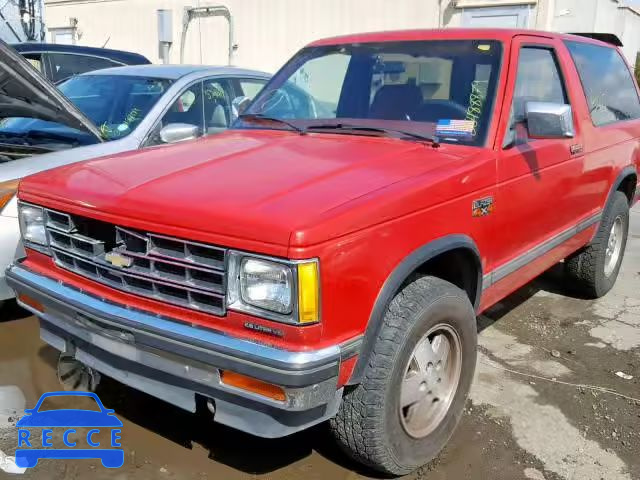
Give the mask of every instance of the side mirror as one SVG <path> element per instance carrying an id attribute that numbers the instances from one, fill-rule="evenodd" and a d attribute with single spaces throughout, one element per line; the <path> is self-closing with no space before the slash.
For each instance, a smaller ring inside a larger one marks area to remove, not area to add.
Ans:
<path id="1" fill-rule="evenodd" d="M 250 97 L 244 96 L 240 96 L 233 99 L 232 104 L 232 112 L 233 120 L 237 119 L 240 115 L 244 112 L 251 101 Z"/>
<path id="2" fill-rule="evenodd" d="M 200 137 L 200 130 L 198 126 L 184 123 L 170 123 L 162 128 L 159 133 L 160 138 L 164 143 L 171 144 L 194 139 Z"/>
<path id="3" fill-rule="evenodd" d="M 571 105 L 540 102 L 527 102 L 525 106 L 528 132 L 531 138 L 551 139 L 558 138 L 571 138 L 575 135 L 572 110 Z"/>

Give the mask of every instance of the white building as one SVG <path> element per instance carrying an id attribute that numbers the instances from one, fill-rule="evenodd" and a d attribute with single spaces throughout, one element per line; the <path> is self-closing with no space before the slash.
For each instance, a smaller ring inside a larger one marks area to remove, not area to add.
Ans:
<path id="1" fill-rule="evenodd" d="M 78 0 L 45 0 L 49 41 L 70 42 L 92 46 L 103 46 L 140 52 L 156 63 L 159 59 L 157 9 L 169 9 L 172 20 L 172 42 L 169 56 L 172 63 L 180 63 L 180 49 L 184 46 L 183 63 L 227 64 L 229 60 L 234 64 L 273 72 L 297 50 L 313 39 L 356 32 L 398 29 L 470 26 L 485 27 L 517 27 L 568 32 L 605 32 L 618 34 L 625 44 L 624 52 L 631 63 L 635 63 L 640 46 L 640 11 L 616 0 Z"/>

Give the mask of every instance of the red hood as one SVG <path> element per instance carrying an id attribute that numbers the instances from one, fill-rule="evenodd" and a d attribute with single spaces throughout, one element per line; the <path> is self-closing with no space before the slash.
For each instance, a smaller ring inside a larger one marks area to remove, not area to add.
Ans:
<path id="1" fill-rule="evenodd" d="M 227 132 L 217 136 L 183 144 L 121 154 L 66 166 L 27 178 L 21 183 L 20 196 L 29 201 L 40 201 L 53 207 L 62 202 L 72 210 L 129 219 L 128 224 L 144 221 L 146 228 L 151 224 L 190 231 L 194 239 L 212 235 L 239 238 L 284 246 L 289 245 L 291 234 L 297 232 L 296 238 L 301 239 L 300 228 L 310 225 L 341 205 L 385 187 L 459 160 L 460 156 L 451 152 L 469 152 L 465 147 L 446 146 L 436 149 L 422 144 L 386 138 L 328 134 L 312 134 L 301 136 L 293 132 L 244 130 Z M 310 244 L 323 239 L 306 236 L 303 243 Z"/>

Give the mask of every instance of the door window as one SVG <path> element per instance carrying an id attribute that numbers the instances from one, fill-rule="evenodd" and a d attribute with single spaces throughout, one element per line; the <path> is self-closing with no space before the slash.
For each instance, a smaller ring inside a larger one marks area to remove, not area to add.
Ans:
<path id="1" fill-rule="evenodd" d="M 167 125 L 174 123 L 179 123 L 197 126 L 201 135 L 204 131 L 204 119 L 203 86 L 201 81 L 186 88 L 173 103 L 155 128 L 153 133 L 146 145 L 157 145 L 163 143 L 160 137 L 160 130 Z"/>
<path id="2" fill-rule="evenodd" d="M 42 73 L 44 73 L 43 68 L 41 54 L 37 53 L 28 53 L 23 55 L 29 62 L 32 66 Z"/>
<path id="3" fill-rule="evenodd" d="M 104 58 L 83 55 L 54 53 L 46 54 L 49 60 L 51 71 L 51 80 L 55 83 L 76 75 L 87 72 L 116 66 L 120 66 L 120 64 Z"/>
<path id="4" fill-rule="evenodd" d="M 239 83 L 241 90 L 241 95 L 253 99 L 266 83 L 266 80 L 252 79 L 240 79 Z"/>
<path id="5" fill-rule="evenodd" d="M 565 42 L 576 65 L 584 90 L 593 122 L 597 127 L 615 122 L 640 118 L 640 100 L 629 69 L 616 49 L 580 42 Z"/>
<path id="6" fill-rule="evenodd" d="M 516 81 L 510 119 L 509 129 L 505 143 L 509 145 L 516 139 L 526 139 L 527 135 L 523 123 L 525 119 L 526 102 L 546 102 L 560 104 L 569 104 L 563 79 L 560 73 L 556 57 L 552 49 L 541 47 L 523 47 L 520 52 Z"/>
<path id="7" fill-rule="evenodd" d="M 210 79 L 204 81 L 203 94 L 204 92 L 204 110 L 205 134 L 211 134 L 220 132 L 228 128 L 231 120 L 231 102 L 232 98 L 229 81 L 222 79 Z"/>

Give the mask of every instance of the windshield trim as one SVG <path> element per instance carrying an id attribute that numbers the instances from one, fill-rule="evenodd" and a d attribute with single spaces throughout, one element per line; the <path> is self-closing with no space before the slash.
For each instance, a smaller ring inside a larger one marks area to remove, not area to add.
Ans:
<path id="1" fill-rule="evenodd" d="M 494 141 L 491 134 L 495 133 L 496 121 L 496 108 L 503 96 L 498 88 L 503 80 L 506 50 L 504 41 L 500 38 L 479 36 L 475 38 L 433 38 L 425 39 L 385 41 L 375 40 L 353 43 L 349 42 L 317 45 L 313 44 L 307 45 L 294 54 L 273 76 L 258 95 L 252 100 L 245 110 L 246 113 L 253 113 L 252 108 L 257 102 L 269 89 L 272 84 L 279 83 L 285 84 L 294 72 L 308 60 L 310 52 L 316 52 L 322 50 L 329 52 L 356 45 L 411 44 L 458 42 L 491 42 L 499 48 L 499 52 L 496 56 L 495 69 L 495 75 L 491 74 L 488 89 L 493 92 L 491 100 L 486 106 L 487 118 L 482 137 L 476 142 L 457 142 L 438 139 L 442 144 L 481 148 L 493 148 Z M 239 117 L 229 128 L 236 130 L 248 129 L 253 130 L 264 130 L 294 131 L 287 127 L 257 127 L 253 125 L 244 124 Z M 287 121 L 305 128 L 304 124 L 312 121 L 339 122 L 347 118 L 339 118 L 296 119 L 286 118 Z M 384 128 L 386 122 L 394 122 L 390 120 L 375 119 L 375 121 L 381 122 L 380 128 Z M 366 120 L 374 121 L 374 119 L 356 118 L 351 120 L 361 121 Z M 419 122 L 410 122 L 426 124 L 431 122 Z"/>

